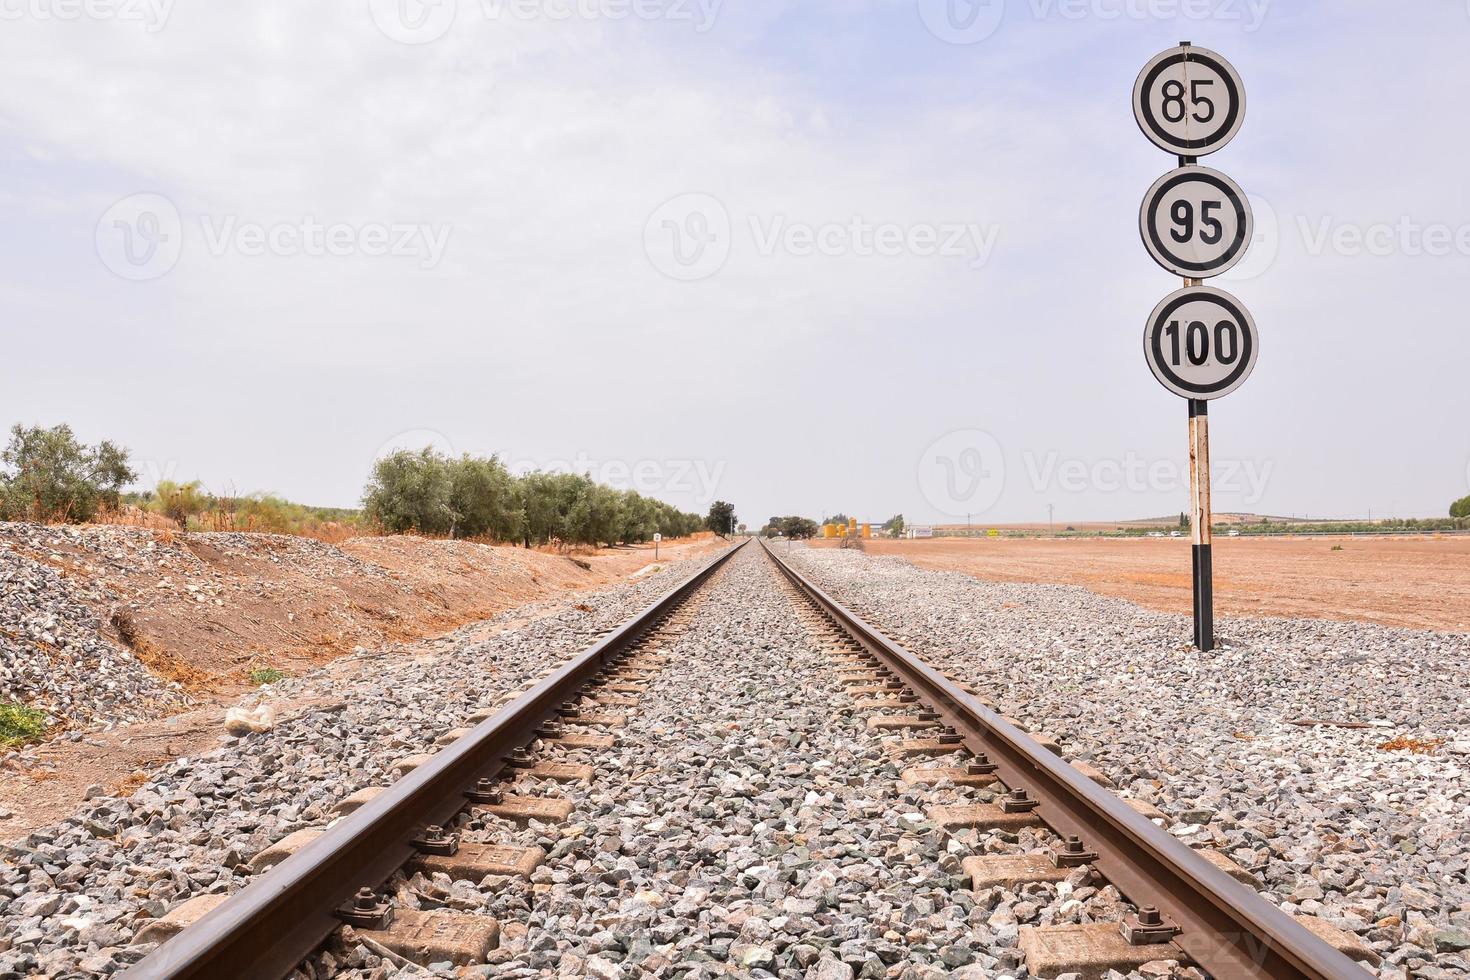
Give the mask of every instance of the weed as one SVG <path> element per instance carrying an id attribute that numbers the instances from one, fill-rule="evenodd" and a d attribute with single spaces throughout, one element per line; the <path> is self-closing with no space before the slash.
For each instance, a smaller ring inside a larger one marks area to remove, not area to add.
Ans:
<path id="1" fill-rule="evenodd" d="M 1343 546 L 1339 544 L 1332 545 L 1331 551 L 1336 552 L 1340 552 L 1344 550 Z"/>
<path id="2" fill-rule="evenodd" d="M 39 739 L 45 732 L 48 726 L 47 717 L 43 712 L 14 702 L 0 702 L 0 746 L 19 746 Z"/>
<path id="3" fill-rule="evenodd" d="M 251 683 L 257 686 L 275 683 L 284 679 L 288 676 L 284 671 L 271 667 L 251 669 L 249 676 Z"/>

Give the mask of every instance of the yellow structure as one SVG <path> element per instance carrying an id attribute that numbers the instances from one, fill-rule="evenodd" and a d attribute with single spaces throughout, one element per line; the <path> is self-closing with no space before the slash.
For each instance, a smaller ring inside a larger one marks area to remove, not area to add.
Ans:
<path id="1" fill-rule="evenodd" d="M 861 528 L 861 538 L 872 538 L 872 531 L 871 524 L 867 523 L 864 523 Z"/>
<path id="2" fill-rule="evenodd" d="M 836 525 L 829 523 L 822 526 L 823 538 L 832 538 L 837 536 L 836 531 Z"/>

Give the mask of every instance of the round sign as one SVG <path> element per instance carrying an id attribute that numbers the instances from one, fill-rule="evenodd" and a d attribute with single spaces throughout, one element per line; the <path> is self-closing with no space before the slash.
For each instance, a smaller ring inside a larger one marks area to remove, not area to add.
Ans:
<path id="1" fill-rule="evenodd" d="M 1135 117 L 1144 134 L 1156 145 L 1169 152 L 1184 156 L 1200 156 L 1219 150 L 1235 136 L 1243 122 L 1245 111 L 1245 91 L 1239 75 L 1223 57 L 1207 49 L 1185 44 L 1156 55 L 1145 67 L 1135 82 L 1133 100 Z"/>
<path id="2" fill-rule="evenodd" d="M 1244 255 L 1253 238 L 1253 214 L 1243 189 L 1223 173 L 1199 166 L 1185 166 L 1169 172 L 1157 180 L 1146 193 L 1140 212 L 1140 232 L 1148 252 L 1162 267 L 1183 277 L 1201 279 L 1219 275 L 1234 266 Z"/>
<path id="3" fill-rule="evenodd" d="M 1250 314 L 1234 296 L 1213 287 L 1193 286 L 1175 291 L 1158 304 L 1149 319 L 1144 338 L 1145 357 L 1154 375 L 1165 388 L 1184 398 L 1211 400 L 1235 391 L 1251 373 L 1258 357 L 1259 345 L 1255 324 Z"/>

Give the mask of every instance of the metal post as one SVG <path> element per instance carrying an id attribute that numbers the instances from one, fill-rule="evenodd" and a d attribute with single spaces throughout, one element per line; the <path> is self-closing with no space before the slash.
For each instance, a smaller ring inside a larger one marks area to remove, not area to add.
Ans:
<path id="1" fill-rule="evenodd" d="M 1212 517 L 1208 427 L 1208 400 L 1189 399 L 1189 446 L 1193 584 L 1194 644 L 1201 651 L 1208 652 L 1214 649 L 1212 538 Z M 1180 156 L 1180 166 L 1197 164 L 1197 158 Z M 1185 287 L 1199 286 L 1202 280 L 1186 278 L 1182 281 Z"/>
<path id="2" fill-rule="evenodd" d="M 1214 648 L 1213 583 L 1212 564 L 1212 519 L 1208 431 L 1208 401 L 1189 399 L 1190 470 L 1193 577 L 1194 641 L 1198 649 L 1207 652 Z"/>

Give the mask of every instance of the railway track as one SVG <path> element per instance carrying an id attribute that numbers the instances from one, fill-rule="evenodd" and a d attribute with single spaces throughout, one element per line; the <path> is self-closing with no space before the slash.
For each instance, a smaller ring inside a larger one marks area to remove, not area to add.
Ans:
<path id="1" fill-rule="evenodd" d="M 885 958 L 838 962 L 834 976 L 898 975 L 910 950 L 917 960 L 942 959 L 934 935 L 964 935 L 974 920 L 973 903 L 947 897 L 953 883 L 981 894 L 1001 887 L 1074 904 L 1092 919 L 1109 909 L 1116 919 L 1019 927 L 1016 948 L 989 958 L 996 975 L 1023 962 L 1033 975 L 1101 972 L 1175 960 L 1217 977 L 1363 977 L 1353 936 L 1288 916 L 1231 876 L 1248 877 L 1223 858 L 1192 850 L 1032 736 L 843 608 L 762 544 L 733 547 L 490 717 L 468 717 L 435 754 L 403 760 L 398 781 L 344 798 L 336 824 L 283 841 L 258 865 L 274 864 L 232 897 L 197 899 L 172 915 L 184 929 L 122 975 L 132 980 L 193 977 L 285 977 L 302 968 L 316 976 L 324 943 L 345 934 L 390 963 L 472 964 L 492 957 L 504 934 L 551 936 L 576 930 L 571 917 L 543 909 L 576 889 L 573 878 L 601 874 L 617 906 L 643 914 L 663 901 L 656 888 L 625 895 L 635 877 L 665 878 L 684 889 L 682 903 L 725 959 L 679 964 L 682 932 L 644 916 L 641 927 L 663 943 L 642 968 L 658 975 L 792 975 L 759 940 L 773 927 L 752 912 L 731 932 L 710 909 L 759 904 L 785 889 L 766 861 L 732 871 L 742 887 L 720 890 L 737 861 L 711 843 L 683 844 L 680 824 L 691 808 L 753 836 L 776 833 L 783 862 L 797 846 L 816 864 L 815 836 L 827 842 L 831 871 L 794 867 L 780 872 L 806 886 L 777 909 L 783 927 L 821 938 L 787 944 L 781 955 L 824 963 L 848 949 L 821 911 L 856 916 L 881 936 Z M 577 840 L 545 833 L 577 811 L 622 806 L 643 818 L 650 814 L 647 779 L 663 767 L 683 782 L 646 826 L 626 826 L 595 845 L 617 856 L 617 866 L 575 858 Z M 520 922 L 480 913 L 451 894 L 425 895 L 412 882 L 536 881 Z M 718 646 L 740 646 L 745 620 L 728 621 L 710 597 L 728 571 L 732 589 L 766 593 L 762 616 L 788 620 L 777 643 L 747 645 L 733 658 Z M 907 879 L 946 882 L 911 900 L 896 919 L 886 898 L 875 905 L 837 879 L 845 867 L 859 875 L 886 874 L 898 898 L 914 892 Z M 797 771 L 806 794 L 801 806 L 738 776 L 752 755 L 772 771 Z M 764 723 L 781 733 L 756 751 L 721 740 Z M 932 854 L 889 830 L 895 824 L 923 839 Z M 941 962 L 958 966 L 968 955 L 949 945 Z M 773 581 L 786 605 L 770 608 Z M 864 796 L 857 811 L 842 793 Z M 643 749 L 664 742 L 674 754 Z"/>

